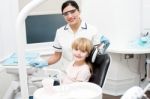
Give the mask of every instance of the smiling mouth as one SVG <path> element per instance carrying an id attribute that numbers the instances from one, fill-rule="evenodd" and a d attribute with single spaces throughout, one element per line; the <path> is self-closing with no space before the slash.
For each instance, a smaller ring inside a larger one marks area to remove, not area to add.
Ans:
<path id="1" fill-rule="evenodd" d="M 77 58 L 81 58 L 81 56 L 74 56 Z"/>
<path id="2" fill-rule="evenodd" d="M 74 18 L 71 18 L 67 21 L 72 22 L 74 21 Z"/>
<path id="3" fill-rule="evenodd" d="M 69 22 L 74 22 L 74 20 L 69 20 Z"/>

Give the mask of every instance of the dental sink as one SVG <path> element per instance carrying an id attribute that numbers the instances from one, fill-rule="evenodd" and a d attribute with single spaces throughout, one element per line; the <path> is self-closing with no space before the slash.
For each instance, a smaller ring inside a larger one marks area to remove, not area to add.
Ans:
<path id="1" fill-rule="evenodd" d="M 102 99 L 102 91 L 101 87 L 93 83 L 87 82 L 76 82 L 76 83 L 64 85 L 57 86 L 53 86 L 53 90 L 54 90 L 52 93 L 47 91 L 43 88 L 38 89 L 34 92 L 33 97 L 34 95 L 34 99 Z"/>

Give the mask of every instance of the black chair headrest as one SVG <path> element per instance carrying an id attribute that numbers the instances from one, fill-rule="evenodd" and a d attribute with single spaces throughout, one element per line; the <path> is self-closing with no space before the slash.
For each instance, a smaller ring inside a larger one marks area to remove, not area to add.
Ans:
<path id="1" fill-rule="evenodd" d="M 109 54 L 105 53 L 103 54 L 99 54 L 97 53 L 95 57 L 94 55 L 95 59 L 94 62 L 92 61 L 93 55 L 94 52 L 95 54 L 94 50 L 94 48 L 92 53 L 91 51 L 91 53 L 87 59 L 87 61 L 89 61 L 92 65 L 93 69 L 93 73 L 89 81 L 90 82 L 92 82 L 102 87 L 103 87 L 103 86 L 106 76 L 110 63 L 110 58 Z"/>

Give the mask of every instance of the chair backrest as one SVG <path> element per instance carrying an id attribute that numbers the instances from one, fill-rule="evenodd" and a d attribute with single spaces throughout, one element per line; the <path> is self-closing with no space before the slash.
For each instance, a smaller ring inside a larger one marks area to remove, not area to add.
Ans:
<path id="1" fill-rule="evenodd" d="M 97 54 L 96 58 L 94 62 L 93 64 L 92 62 L 93 68 L 93 73 L 89 81 L 90 82 L 97 84 L 101 87 L 103 87 L 104 82 L 105 80 L 109 65 L 110 65 L 110 58 L 109 54 Z"/>

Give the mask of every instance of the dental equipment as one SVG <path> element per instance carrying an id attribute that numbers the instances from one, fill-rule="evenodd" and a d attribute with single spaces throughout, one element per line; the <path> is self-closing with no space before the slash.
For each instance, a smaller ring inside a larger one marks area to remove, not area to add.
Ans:
<path id="1" fill-rule="evenodd" d="M 146 95 L 145 93 L 149 90 L 150 86 L 150 82 L 143 90 L 141 87 L 137 86 L 132 87 L 125 92 L 125 94 L 120 98 L 123 99 L 149 99 Z"/>
<path id="2" fill-rule="evenodd" d="M 25 61 L 25 42 L 26 44 L 25 36 L 26 38 L 25 33 L 25 20 L 27 16 L 31 11 L 31 10 L 35 8 L 42 3 L 48 0 L 33 0 L 23 8 L 19 14 L 16 21 L 16 28 L 17 38 L 18 54 L 18 60 L 19 72 L 19 76 L 21 88 L 21 93 L 22 99 L 28 99 L 29 97 L 28 93 L 27 78 L 26 64 Z"/>
<path id="3" fill-rule="evenodd" d="M 91 60 L 93 64 L 95 60 L 98 53 L 100 56 L 100 54 L 104 54 L 109 46 L 110 44 L 109 40 L 105 37 L 103 35 L 100 39 L 100 44 L 96 45 L 91 52 L 91 55 L 89 55 L 93 57 L 92 58 Z"/>
<path id="4" fill-rule="evenodd" d="M 35 99 L 102 99 L 102 88 L 99 86 L 93 83 L 87 82 L 74 82 L 76 83 L 68 84 L 66 86 L 66 84 L 59 86 L 53 86 L 53 94 L 51 94 L 46 91 L 45 90 L 44 88 L 40 88 L 34 92 L 34 95 L 33 95 Z"/>

